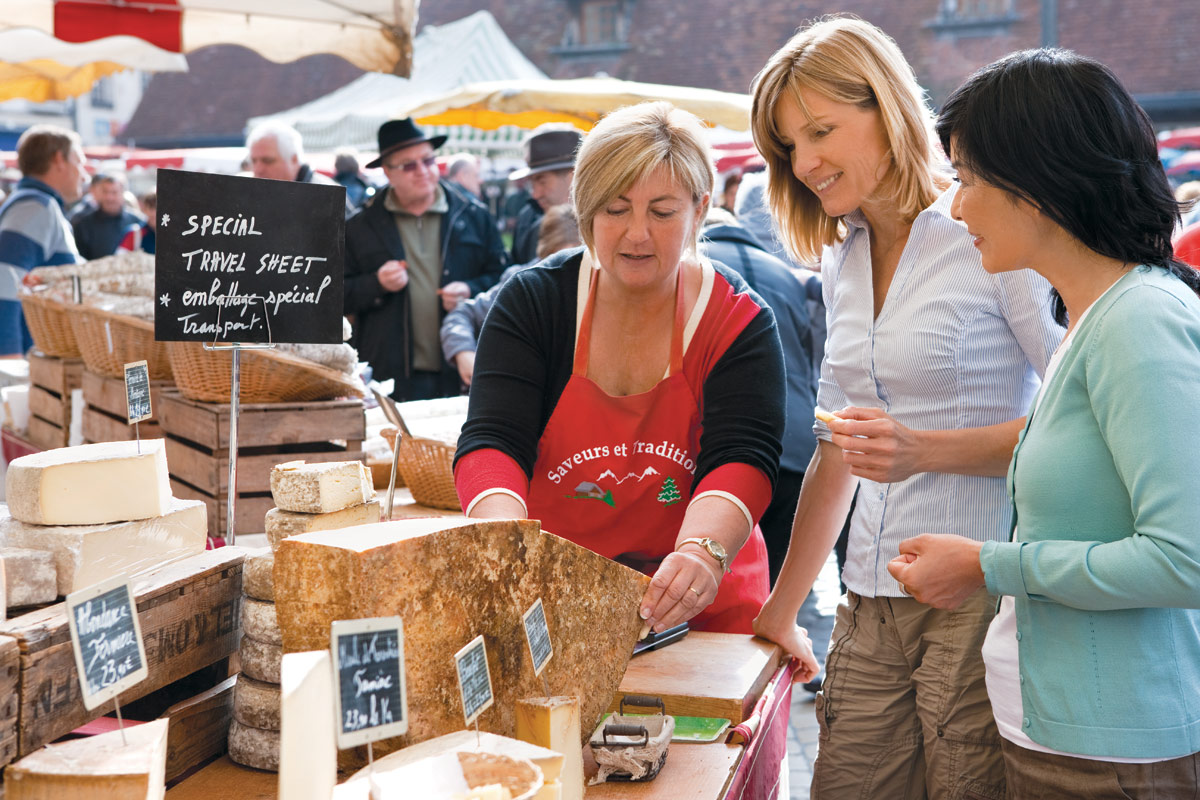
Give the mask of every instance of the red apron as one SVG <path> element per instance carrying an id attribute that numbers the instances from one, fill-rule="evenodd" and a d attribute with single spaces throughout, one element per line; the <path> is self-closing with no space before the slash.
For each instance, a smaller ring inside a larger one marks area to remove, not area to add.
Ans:
<path id="1" fill-rule="evenodd" d="M 695 471 L 701 425 L 700 407 L 683 373 L 684 299 L 678 284 L 668 376 L 649 391 L 634 396 L 612 397 L 587 377 L 591 326 L 598 271 L 593 269 L 575 348 L 573 372 L 542 436 L 528 496 L 528 514 L 541 521 L 544 529 L 651 576 L 673 548 L 687 509 Z M 768 595 L 767 553 L 761 531 L 756 527 L 721 582 L 716 600 L 690 622 L 693 629 L 752 634 L 752 622 Z"/>

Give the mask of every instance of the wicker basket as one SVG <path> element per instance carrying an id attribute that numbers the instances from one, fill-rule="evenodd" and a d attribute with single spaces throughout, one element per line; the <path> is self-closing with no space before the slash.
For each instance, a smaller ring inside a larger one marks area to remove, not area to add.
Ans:
<path id="1" fill-rule="evenodd" d="M 92 307 L 80 306 L 70 316 L 73 330 L 87 368 L 94 373 L 115 378 L 124 378 L 124 364 L 142 360 L 147 360 L 150 379 L 171 381 L 173 377 L 165 343 L 155 341 L 153 322 Z"/>
<path id="2" fill-rule="evenodd" d="M 451 510 L 462 510 L 454 484 L 453 465 L 456 447 L 437 440 L 410 436 L 400 437 L 398 471 L 411 491 L 414 500 L 419 504 L 427 507 Z M 392 447 L 396 447 L 396 428 L 385 428 L 382 433 Z"/>
<path id="3" fill-rule="evenodd" d="M 319 401 L 351 396 L 362 397 L 362 387 L 337 371 L 303 359 L 270 350 L 244 350 L 240 360 L 240 403 L 298 402 Z M 232 355 L 230 350 L 208 351 L 201 342 L 167 342 L 167 349 L 176 384 L 186 398 L 200 402 L 229 403 L 231 389 Z"/>
<path id="4" fill-rule="evenodd" d="M 20 298 L 25 319 L 37 349 L 47 356 L 62 358 L 78 358 L 81 354 L 71 323 L 71 315 L 75 308 L 41 294 L 23 293 Z"/>

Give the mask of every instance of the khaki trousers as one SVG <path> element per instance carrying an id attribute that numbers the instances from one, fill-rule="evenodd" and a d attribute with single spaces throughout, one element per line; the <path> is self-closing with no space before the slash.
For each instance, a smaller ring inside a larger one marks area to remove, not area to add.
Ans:
<path id="1" fill-rule="evenodd" d="M 815 702 L 820 734 L 811 794 L 812 800 L 971 800 L 1004 800 L 1005 778 L 1000 743 L 985 686 L 981 647 L 995 609 L 995 599 L 981 589 L 954 611 L 937 610 L 909 598 L 865 598 L 848 591 L 839 606 L 826 665 L 826 678 Z"/>
<path id="2" fill-rule="evenodd" d="M 1200 753 L 1170 760 L 1144 764 L 1117 763 L 1050 754 L 1030 750 L 1005 740 L 1002 744 L 1008 778 L 1009 796 L 1013 800 L 1074 800 L 1081 797 L 1090 800 L 1195 800 L 1200 797 Z"/>

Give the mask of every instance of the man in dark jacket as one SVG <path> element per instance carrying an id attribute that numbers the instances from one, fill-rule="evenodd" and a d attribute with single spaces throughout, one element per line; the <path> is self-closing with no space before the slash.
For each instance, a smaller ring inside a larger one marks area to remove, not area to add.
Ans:
<path id="1" fill-rule="evenodd" d="M 394 398 L 405 401 L 457 395 L 461 389 L 458 372 L 441 357 L 439 329 L 446 310 L 496 283 L 508 261 L 492 214 L 439 180 L 435 152 L 445 141 L 445 136 L 428 137 L 409 119 L 385 122 L 378 132 L 380 157 L 366 167 L 382 166 L 389 184 L 364 210 L 346 222 L 345 312 L 355 317 L 354 343 L 361 357 L 371 363 L 376 380 L 395 379 Z"/>
<path id="2" fill-rule="evenodd" d="M 72 223 L 76 245 L 81 256 L 86 260 L 98 259 L 114 254 L 123 238 L 132 230 L 140 229 L 145 221 L 125 208 L 125 194 L 126 184 L 123 176 L 115 173 L 98 173 L 92 178 L 91 191 L 97 206 L 75 217 Z"/>
<path id="3" fill-rule="evenodd" d="M 542 218 L 547 209 L 570 202 L 576 152 L 582 140 L 583 133 L 569 124 L 547 123 L 533 130 L 523 144 L 526 167 L 509 174 L 509 181 L 517 181 L 528 178 L 531 196 L 522 207 L 517 217 L 511 252 L 512 264 L 525 264 L 535 259 Z"/>
<path id="4" fill-rule="evenodd" d="M 290 126 L 275 122 L 266 122 L 255 127 L 246 138 L 252 174 L 257 178 L 320 184 L 325 185 L 339 185 L 336 181 L 314 170 L 305 161 L 301 134 Z M 347 218 L 357 210 L 348 193 L 346 198 L 345 213 Z"/>

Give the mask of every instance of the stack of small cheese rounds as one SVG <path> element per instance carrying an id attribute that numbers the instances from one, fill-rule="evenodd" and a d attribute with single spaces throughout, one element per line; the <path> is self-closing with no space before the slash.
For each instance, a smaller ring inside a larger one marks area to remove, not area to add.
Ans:
<path id="1" fill-rule="evenodd" d="M 242 671 L 235 688 L 234 715 L 229 738 L 229 755 L 235 762 L 260 769 L 278 770 L 280 740 L 280 674 L 282 655 L 282 641 L 276 618 L 272 575 L 275 552 L 283 538 L 312 531 L 338 529 L 379 521 L 380 512 L 369 474 L 361 461 L 309 464 L 298 460 L 274 466 L 271 475 L 272 496 L 277 507 L 266 513 L 266 529 L 271 549 L 248 557 L 244 565 L 241 656 Z"/>

